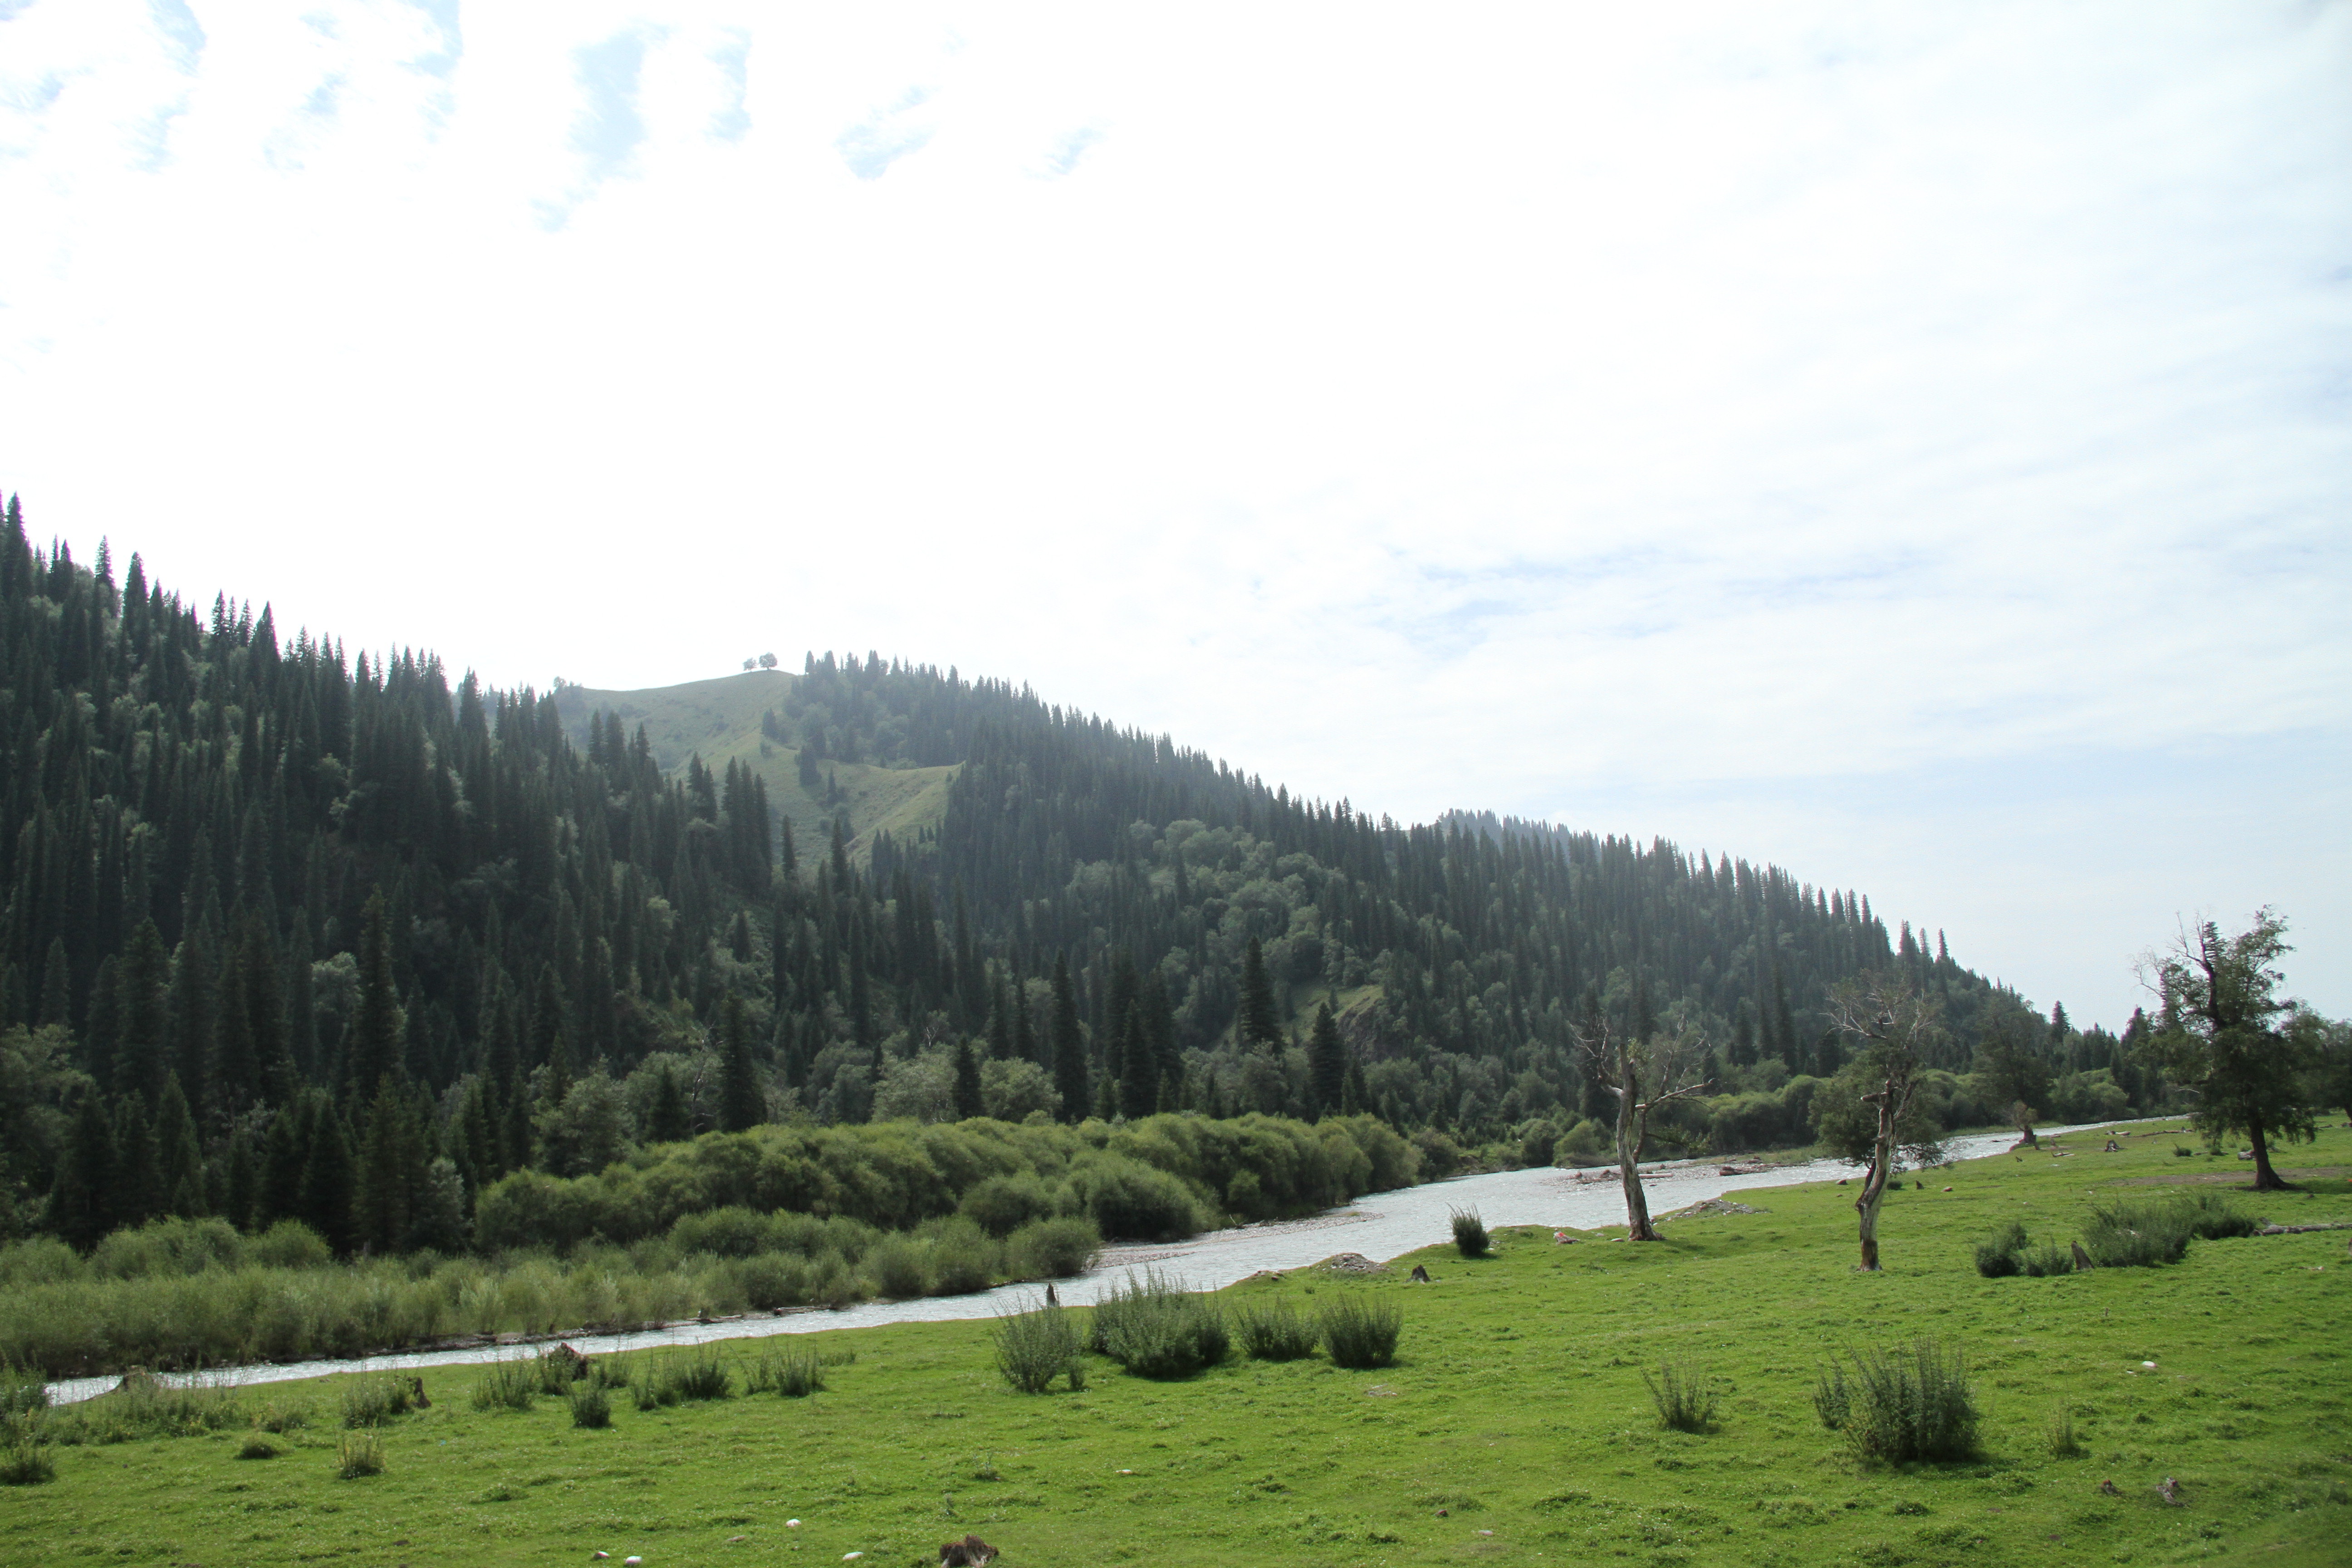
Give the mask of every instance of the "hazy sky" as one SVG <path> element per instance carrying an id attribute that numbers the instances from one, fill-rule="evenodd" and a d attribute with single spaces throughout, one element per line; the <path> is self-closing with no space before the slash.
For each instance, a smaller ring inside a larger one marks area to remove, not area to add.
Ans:
<path id="1" fill-rule="evenodd" d="M 0 483 L 86 561 L 102 535 L 205 603 L 222 588 L 362 647 L 426 646 L 501 684 L 655 685 L 730 671 L 748 654 L 863 649 L 1001 677 L 1375 813 L 1486 807 L 1773 861 L 1948 934 L 1957 958 L 2116 1026 L 2138 999 L 2129 960 L 2189 919 L 2279 905 L 2294 923 L 2293 988 L 2341 1015 L 2352 994 L 2352 6 L 2346 4 L 1035 7 L 410 0 L 0 0 Z"/>

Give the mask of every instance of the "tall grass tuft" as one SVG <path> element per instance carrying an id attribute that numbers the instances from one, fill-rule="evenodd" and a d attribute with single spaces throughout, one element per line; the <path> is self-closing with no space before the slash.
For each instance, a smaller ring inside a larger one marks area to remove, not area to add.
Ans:
<path id="1" fill-rule="evenodd" d="M 1834 1361 L 1820 1370 L 1813 1395 L 1813 1402 L 1818 1418 L 1825 1428 L 1834 1431 L 1843 1428 L 1851 1414 L 1852 1395 L 1842 1368 Z"/>
<path id="2" fill-rule="evenodd" d="M 336 1472 L 341 1479 L 352 1479 L 381 1474 L 385 1467 L 383 1449 L 380 1436 L 372 1430 L 346 1432 L 338 1444 Z"/>
<path id="3" fill-rule="evenodd" d="M 1997 1228 L 1975 1247 L 1975 1264 L 1978 1273 L 1986 1278 L 2004 1278 L 2019 1274 L 2022 1268 L 2020 1258 L 2029 1245 L 2029 1237 L 2023 1225 L 2012 1219 Z"/>
<path id="4" fill-rule="evenodd" d="M 472 1391 L 471 1402 L 475 1410 L 530 1410 L 542 1386 L 542 1376 L 535 1358 L 508 1358 L 487 1363 Z"/>
<path id="5" fill-rule="evenodd" d="M 54 1480 L 56 1472 L 39 1415 L 30 1411 L 17 1411 L 0 1415 L 0 1485 L 34 1485 Z"/>
<path id="6" fill-rule="evenodd" d="M 1299 1315 L 1286 1300 L 1277 1299 L 1270 1302 L 1242 1307 L 1235 1314 L 1234 1329 L 1245 1353 L 1252 1359 L 1280 1362 L 1301 1359 L 1313 1355 L 1320 1340 L 1319 1326 Z"/>
<path id="7" fill-rule="evenodd" d="M 1096 1304 L 1091 1331 L 1093 1346 L 1135 1375 L 1157 1378 L 1184 1377 L 1223 1360 L 1230 1348 L 1230 1337 L 1221 1308 L 1208 1298 L 1185 1291 L 1181 1281 L 1149 1269 L 1140 1278 L 1130 1272 L 1122 1284 L 1114 1285 Z"/>
<path id="8" fill-rule="evenodd" d="M 1864 1350 L 1850 1353 L 1853 1369 L 1842 1429 L 1861 1459 L 1888 1463 L 1960 1460 L 1975 1456 L 1979 1416 L 1962 1353 L 1924 1338 L 1895 1351 Z"/>
<path id="9" fill-rule="evenodd" d="M 1645 1371 L 1643 1377 L 1649 1390 L 1661 1428 L 1699 1434 L 1710 1428 L 1719 1398 L 1711 1375 L 1706 1368 L 1694 1363 L 1680 1364 L 1663 1363 L 1654 1377 Z"/>
<path id="10" fill-rule="evenodd" d="M 412 1386 L 403 1379 L 382 1377 L 361 1377 L 349 1380 L 341 1395 L 341 1425 L 346 1430 L 377 1426 L 410 1410 L 413 1400 Z"/>
<path id="11" fill-rule="evenodd" d="M 1402 1316 L 1401 1309 L 1394 1301 L 1344 1295 L 1320 1309 L 1318 1327 L 1327 1352 L 1336 1365 L 1350 1368 L 1385 1367 L 1392 1363 L 1401 1334 Z"/>
<path id="12" fill-rule="evenodd" d="M 2049 1243 L 2018 1256 L 2020 1271 L 2028 1277 L 2040 1278 L 2067 1275 L 2074 1271 L 2075 1262 L 2071 1249 L 2053 1243 Z"/>
<path id="13" fill-rule="evenodd" d="M 724 1399 L 732 1396 L 732 1381 L 722 1352 L 714 1346 L 698 1346 L 642 1359 L 635 1366 L 632 1384 L 637 1408 L 643 1411 L 675 1405 L 682 1402 Z"/>
<path id="14" fill-rule="evenodd" d="M 601 1380 L 582 1379 L 570 1384 L 565 1394 L 573 1427 L 597 1429 L 609 1427 L 611 1421 L 611 1402 L 609 1394 Z"/>
<path id="15" fill-rule="evenodd" d="M 2192 1191 L 2176 1200 L 2185 1211 L 2185 1216 L 2193 1235 L 2201 1239 L 2229 1239 L 2254 1235 L 2262 1226 L 2261 1219 L 2238 1210 L 2223 1194 L 2208 1191 Z"/>
<path id="16" fill-rule="evenodd" d="M 1044 1394 L 1056 1376 L 1067 1374 L 1073 1391 L 1084 1386 L 1081 1341 L 1069 1313 L 1057 1306 L 1040 1306 L 1028 1310 L 999 1314 L 991 1331 L 1000 1372 L 1016 1392 Z"/>
<path id="17" fill-rule="evenodd" d="M 2125 1202 L 2095 1205 L 2083 1234 L 2083 1248 L 2095 1265 L 2103 1268 L 2158 1266 L 2181 1261 L 2196 1231 L 2191 1210 L 2178 1202 Z"/>
<path id="18" fill-rule="evenodd" d="M 1478 1258 L 1487 1256 L 1491 1239 L 1476 1208 L 1449 1210 L 1454 1240 L 1459 1253 L 1464 1258 Z"/>
<path id="19" fill-rule="evenodd" d="M 817 1352 L 795 1347 L 772 1347 L 767 1348 L 751 1366 L 746 1378 L 747 1393 L 773 1393 L 784 1397 L 803 1397 L 825 1388 L 822 1362 Z"/>
<path id="20" fill-rule="evenodd" d="M 2087 1452 L 2076 1436 L 2071 1409 L 2063 1403 L 2053 1408 L 2048 1422 L 2046 1435 L 2048 1451 L 2053 1458 L 2068 1458 L 2080 1457 Z"/>

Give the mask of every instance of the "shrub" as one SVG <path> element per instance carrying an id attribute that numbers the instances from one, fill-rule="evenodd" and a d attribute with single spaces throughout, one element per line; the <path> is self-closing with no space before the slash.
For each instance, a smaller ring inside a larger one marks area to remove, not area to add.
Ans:
<path id="1" fill-rule="evenodd" d="M 821 1360 L 816 1351 L 770 1347 L 753 1363 L 745 1381 L 748 1393 L 772 1392 L 783 1397 L 803 1397 L 825 1387 Z"/>
<path id="2" fill-rule="evenodd" d="M 723 1399 L 732 1396 L 731 1378 L 721 1352 L 714 1346 L 699 1346 L 647 1358 L 637 1368 L 633 1388 L 639 1410 L 673 1405 L 682 1402 Z"/>
<path id="3" fill-rule="evenodd" d="M 1997 1228 L 1975 1247 L 1975 1265 L 1979 1275 L 1990 1279 L 2014 1276 L 2021 1271 L 2020 1257 L 2030 1242 L 2022 1224 L 2012 1220 Z"/>
<path id="4" fill-rule="evenodd" d="M 0 1360 L 0 1415 L 22 1415 L 46 1409 L 49 1403 L 45 1379 L 37 1370 L 19 1367 L 5 1360 Z"/>
<path id="5" fill-rule="evenodd" d="M 37 1416 L 30 1412 L 16 1412 L 0 1417 L 0 1485 L 25 1485 L 40 1484 L 55 1479 L 55 1468 Z"/>
<path id="6" fill-rule="evenodd" d="M 2183 1194 L 2177 1200 L 2194 1236 L 2203 1239 L 2227 1239 L 2254 1235 L 2261 1227 L 2262 1220 L 2237 1210 L 2224 1194 L 2209 1191 L 2197 1191 Z"/>
<path id="7" fill-rule="evenodd" d="M 756 1310 L 769 1310 L 799 1304 L 808 1300 L 810 1269 L 803 1259 L 775 1253 L 765 1253 L 742 1259 L 736 1271 L 747 1304 Z"/>
<path id="8" fill-rule="evenodd" d="M 929 1274 L 922 1250 L 908 1237 L 891 1235 L 868 1251 L 864 1260 L 865 1268 L 878 1295 L 894 1299 L 910 1299 L 929 1294 Z"/>
<path id="9" fill-rule="evenodd" d="M 336 1473 L 341 1479 L 352 1479 L 380 1474 L 385 1468 L 382 1440 L 373 1431 L 356 1431 L 344 1434 L 338 1446 Z"/>
<path id="10" fill-rule="evenodd" d="M 530 1410 L 543 1386 L 543 1378 L 536 1358 L 497 1359 L 486 1364 L 472 1391 L 471 1403 L 476 1410 L 491 1411 L 499 1409 Z"/>
<path id="11" fill-rule="evenodd" d="M 1235 1314 L 1235 1331 L 1245 1353 L 1254 1360 L 1287 1361 L 1312 1356 L 1320 1340 L 1319 1327 L 1298 1315 L 1286 1299 L 1241 1308 Z"/>
<path id="12" fill-rule="evenodd" d="M 2021 1271 L 2028 1277 L 2040 1278 L 2071 1274 L 2076 1266 L 2071 1249 L 2051 1243 L 2032 1251 L 2019 1255 L 2018 1261 Z"/>
<path id="13" fill-rule="evenodd" d="M 1643 1377 L 1647 1385 L 1662 1428 L 1690 1433 L 1702 1433 L 1709 1428 L 1719 1399 L 1711 1376 L 1705 1368 L 1695 1364 L 1679 1365 L 1663 1363 L 1655 1378 L 1645 1371 Z"/>
<path id="14" fill-rule="evenodd" d="M 999 1314 L 991 1331 L 999 1368 L 1008 1384 L 1017 1391 L 1034 1394 L 1045 1392 L 1056 1375 L 1068 1374 L 1073 1390 L 1084 1387 L 1080 1341 L 1069 1314 L 1057 1306 L 1043 1306 L 1029 1310 Z"/>
<path id="15" fill-rule="evenodd" d="M 1209 1299 L 1184 1291 L 1181 1282 L 1149 1269 L 1139 1278 L 1131 1272 L 1121 1284 L 1114 1285 L 1097 1303 L 1092 1326 L 1092 1345 L 1133 1374 L 1157 1378 L 1184 1377 L 1223 1360 L 1231 1344 L 1221 1308 Z"/>
<path id="16" fill-rule="evenodd" d="M 343 1389 L 341 1400 L 341 1426 L 348 1430 L 377 1426 L 410 1409 L 413 1397 L 410 1384 L 403 1379 L 381 1377 L 362 1377 L 352 1379 Z"/>
<path id="17" fill-rule="evenodd" d="M 281 1451 L 268 1437 L 257 1432 L 247 1439 L 240 1447 L 236 1457 L 241 1460 L 254 1460 L 274 1458 Z"/>
<path id="18" fill-rule="evenodd" d="M 581 1428 L 606 1428 L 611 1423 L 611 1404 L 609 1394 L 601 1381 L 583 1380 L 572 1384 L 566 1394 L 573 1426 Z"/>
<path id="19" fill-rule="evenodd" d="M 309 1425 L 309 1406 L 304 1405 L 273 1401 L 264 1405 L 255 1415 L 253 1425 L 257 1431 L 280 1434 L 302 1428 Z"/>
<path id="20" fill-rule="evenodd" d="M 1466 1258 L 1478 1258 L 1486 1256 L 1490 1245 L 1488 1234 L 1477 1211 L 1473 1209 L 1451 1209 L 1450 1214 L 1454 1241 L 1461 1256 Z"/>
<path id="21" fill-rule="evenodd" d="M 1371 1368 L 1391 1364 L 1402 1330 L 1402 1310 L 1395 1302 L 1352 1296 L 1344 1296 L 1324 1306 L 1318 1314 L 1318 1329 L 1326 1352 L 1336 1365 L 1351 1368 Z"/>
<path id="22" fill-rule="evenodd" d="M 998 1250 L 976 1223 L 958 1215 L 940 1224 L 931 1237 L 929 1267 L 931 1294 L 940 1295 L 962 1295 L 985 1290 L 994 1282 Z"/>
<path id="23" fill-rule="evenodd" d="M 2174 1156 L 2180 1158 L 2193 1158 L 2194 1151 L 2190 1146 L 2176 1144 L 2173 1149 Z"/>
<path id="24" fill-rule="evenodd" d="M 1073 1215 L 1037 1220 L 1019 1227 L 1006 1241 L 1009 1270 L 1026 1278 L 1074 1278 L 1085 1272 L 1101 1249 L 1101 1234 L 1091 1218 Z"/>
<path id="25" fill-rule="evenodd" d="M 2191 1210 L 2178 1203 L 2124 1203 L 2095 1205 L 2083 1234 L 2084 1250 L 2098 1267 L 2151 1267 L 2181 1261 L 2194 1232 Z"/>
<path id="26" fill-rule="evenodd" d="M 1893 1463 L 1959 1460 L 1975 1456 L 1979 1418 L 1962 1354 L 1923 1337 L 1906 1349 L 1892 1351 L 1864 1350 L 1852 1352 L 1853 1378 L 1845 1385 L 1846 1407 L 1841 1426 L 1849 1442 L 1863 1460 Z"/>

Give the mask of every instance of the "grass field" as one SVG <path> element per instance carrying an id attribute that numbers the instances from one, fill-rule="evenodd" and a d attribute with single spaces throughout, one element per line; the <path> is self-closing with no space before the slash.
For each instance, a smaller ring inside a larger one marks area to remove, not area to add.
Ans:
<path id="1" fill-rule="evenodd" d="M 569 687 L 560 694 L 558 706 L 573 743 L 585 747 L 590 715 L 607 710 L 616 713 L 631 733 L 642 723 L 655 759 L 666 773 L 678 773 L 696 754 L 716 773 L 731 759 L 747 763 L 763 778 L 772 806 L 792 825 L 797 849 L 804 858 L 824 854 L 836 812 L 847 818 L 853 858 L 864 865 L 877 830 L 906 839 L 942 821 L 955 767 L 893 768 L 830 761 L 823 764 L 841 791 L 841 799 L 830 806 L 797 781 L 797 750 L 765 741 L 760 725 L 763 711 L 781 707 L 797 676 L 778 670 L 745 672 L 667 688 L 616 691 Z"/>
<path id="2" fill-rule="evenodd" d="M 1370 1279 L 1304 1270 L 1226 1291 L 1231 1305 L 1282 1296 L 1308 1310 L 1360 1291 L 1401 1302 L 1406 1321 L 1397 1365 L 1370 1372 L 1233 1359 L 1187 1382 L 1149 1383 L 1093 1357 L 1084 1391 L 1015 1394 L 996 1375 L 984 1323 L 906 1325 L 798 1341 L 834 1358 L 824 1391 L 799 1399 L 740 1393 L 756 1346 L 734 1347 L 736 1397 L 644 1412 L 616 1395 L 609 1429 L 576 1429 L 563 1400 L 489 1414 L 472 1406 L 478 1368 L 427 1373 L 434 1408 L 387 1420 L 380 1475 L 337 1479 L 342 1379 L 249 1391 L 247 1406 L 309 1403 L 311 1424 L 274 1437 L 277 1458 L 239 1459 L 251 1429 L 52 1449 L 56 1480 L 0 1490 L 0 1562 L 578 1563 L 599 1549 L 648 1566 L 763 1562 L 933 1563 L 939 1542 L 974 1531 L 1003 1551 L 1005 1568 L 1050 1563 L 1410 1563 L 1487 1561 L 1668 1564 L 2344 1563 L 2352 1515 L 2348 1232 L 2194 1242 L 2183 1264 L 2049 1278 L 1979 1279 L 1970 1248 L 2006 1219 L 2063 1244 L 2095 1200 L 2157 1195 L 2182 1178 L 2241 1184 L 2246 1167 L 2144 1134 L 2115 1155 L 2078 1134 L 2072 1158 L 2000 1156 L 1939 1173 L 1888 1199 L 1884 1274 L 1854 1273 L 1851 1190 L 1830 1185 L 1738 1194 L 1769 1212 L 1677 1219 L 1654 1247 L 1506 1230 L 1493 1257 L 1472 1262 L 1436 1244 Z M 1842 1348 L 1901 1345 L 1924 1333 L 1964 1350 L 1984 1412 L 1981 1458 L 1958 1464 L 1864 1468 L 1813 1414 L 1816 1369 Z M 2352 1218 L 2352 1134 L 2337 1129 L 2288 1159 L 2316 1191 L 2237 1200 L 2277 1223 Z M 1721 1394 L 1711 1431 L 1661 1431 L 1643 1377 L 1668 1362 L 1700 1370 Z M 2052 1417 L 2063 1410 L 2084 1452 L 2053 1455 Z M 1404 1279 L 1416 1260 L 1437 1278 L 1426 1287 Z"/>

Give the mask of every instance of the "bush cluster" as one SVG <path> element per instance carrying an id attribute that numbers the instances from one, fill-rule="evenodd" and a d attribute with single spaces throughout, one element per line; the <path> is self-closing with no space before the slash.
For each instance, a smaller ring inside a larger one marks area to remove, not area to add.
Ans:
<path id="1" fill-rule="evenodd" d="M 1186 1291 L 1180 1281 L 1149 1268 L 1141 1277 L 1131 1273 L 1099 1298 L 1094 1310 L 1088 1347 L 1112 1359 L 1130 1373 L 1155 1379 L 1188 1376 L 1223 1360 L 1232 1342 L 1221 1306 L 1209 1297 Z"/>
<path id="2" fill-rule="evenodd" d="M 1844 1366 L 1834 1363 L 1822 1370 L 1814 1395 L 1817 1413 L 1824 1426 L 1842 1432 L 1859 1458 L 1872 1462 L 1948 1461 L 1972 1458 L 1977 1450 L 1977 1432 L 1981 1417 L 1961 1352 L 1925 1338 L 1899 1350 L 1862 1349 L 1849 1353 Z"/>
<path id="3" fill-rule="evenodd" d="M 2222 1194 L 2196 1192 L 2154 1200 L 2111 1203 L 2094 1206 L 2081 1234 L 2082 1251 L 2095 1267 L 2149 1267 L 2180 1261 L 2191 1238 L 2213 1239 L 2253 1235 L 2261 1221 L 2236 1209 Z M 1986 1278 L 2072 1274 L 2076 1265 L 2072 1248 L 2048 1243 L 2035 1248 L 2022 1224 L 2011 1220 L 1998 1227 L 1974 1247 L 1975 1267 Z"/>
<path id="4" fill-rule="evenodd" d="M 1000 1373 L 1015 1391 L 1032 1394 L 1045 1393 L 1055 1378 L 1066 1376 L 1073 1391 L 1085 1387 L 1083 1344 L 1070 1315 L 1059 1306 L 1043 1305 L 1024 1310 L 1001 1314 L 991 1329 Z"/>

